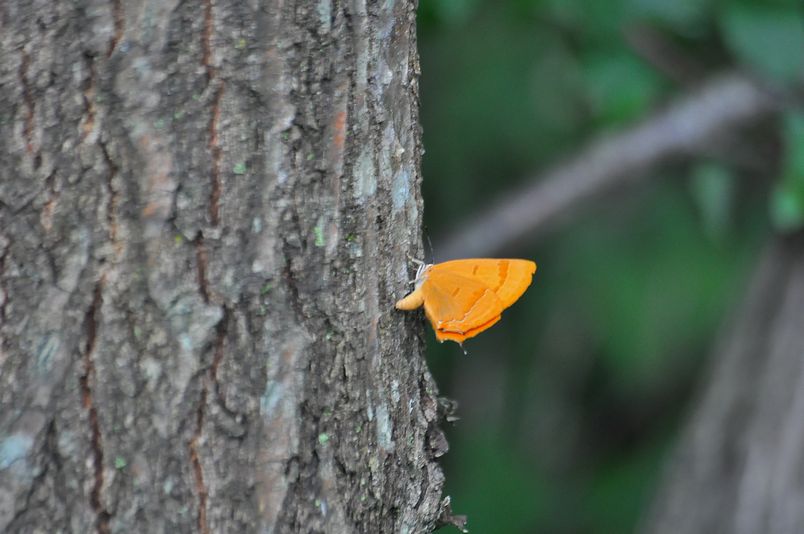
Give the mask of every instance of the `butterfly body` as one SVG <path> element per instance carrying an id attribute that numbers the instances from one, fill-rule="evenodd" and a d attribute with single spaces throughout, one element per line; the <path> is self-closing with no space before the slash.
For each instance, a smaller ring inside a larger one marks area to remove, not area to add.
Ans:
<path id="1" fill-rule="evenodd" d="M 424 306 L 426 315 L 432 325 L 438 341 L 450 340 L 461 343 L 487 329 L 500 320 L 501 312 L 514 303 L 530 285 L 533 274 L 536 270 L 536 264 L 530 260 L 510 259 L 461 259 L 430 265 L 422 265 L 417 273 L 414 291 L 396 303 L 396 309 L 411 310 Z"/>

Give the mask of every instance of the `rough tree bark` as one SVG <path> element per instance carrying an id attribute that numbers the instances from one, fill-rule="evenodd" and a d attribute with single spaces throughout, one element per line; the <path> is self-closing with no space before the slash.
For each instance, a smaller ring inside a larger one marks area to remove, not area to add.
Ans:
<path id="1" fill-rule="evenodd" d="M 755 275 L 743 306 L 716 352 L 711 376 L 667 472 L 651 513 L 646 520 L 643 531 L 652 534 L 791 534 L 801 532 L 804 524 L 804 331 L 804 233 L 776 241 L 768 250 Z"/>
<path id="2" fill-rule="evenodd" d="M 9 0 L 0 4 L 0 497 L 0 532 L 422 532 L 432 530 L 445 507 L 440 495 L 444 478 L 435 458 L 445 451 L 435 385 L 424 363 L 416 317 L 391 311 L 409 279 L 407 253 L 420 255 L 420 173 L 415 0 L 393 2 L 272 0 L 231 3 L 200 1 L 79 1 Z"/>

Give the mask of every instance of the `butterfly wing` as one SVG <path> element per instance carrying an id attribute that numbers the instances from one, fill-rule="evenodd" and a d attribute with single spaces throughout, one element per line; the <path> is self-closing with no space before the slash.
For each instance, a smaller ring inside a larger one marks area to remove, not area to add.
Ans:
<path id="1" fill-rule="evenodd" d="M 448 270 L 431 270 L 421 287 L 424 294 L 424 302 L 425 312 L 433 327 L 439 340 L 461 338 L 459 342 L 481 332 L 498 321 L 504 306 L 494 291 L 481 281 L 465 277 Z"/>
<path id="2" fill-rule="evenodd" d="M 430 276 L 439 273 L 447 272 L 479 282 L 493 291 L 501 302 L 503 310 L 512 305 L 524 292 L 529 286 L 537 267 L 533 261 L 518 259 L 481 259 L 463 259 L 449 261 L 433 265 L 430 270 Z"/>
<path id="3" fill-rule="evenodd" d="M 470 329 L 464 333 L 454 332 L 443 330 L 434 329 L 436 337 L 439 342 L 443 342 L 445 340 L 449 340 L 454 341 L 460 344 L 467 339 L 475 336 L 493 325 L 500 320 L 501 316 L 498 315 L 486 323 Z"/>

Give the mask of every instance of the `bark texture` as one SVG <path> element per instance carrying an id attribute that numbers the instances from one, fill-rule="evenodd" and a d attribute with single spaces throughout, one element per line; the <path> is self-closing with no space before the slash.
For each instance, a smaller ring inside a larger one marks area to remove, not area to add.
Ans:
<path id="1" fill-rule="evenodd" d="M 414 1 L 269 0 L 244 2 L 119 0 L 59 2 L 9 0 L 0 4 L 0 483 L 0 532 L 422 532 L 432 530 L 442 511 L 442 472 L 434 459 L 445 451 L 435 386 L 424 362 L 414 316 L 391 311 L 409 279 L 407 254 L 420 255 L 420 146 Z"/>
<path id="2" fill-rule="evenodd" d="M 663 485 L 643 531 L 652 534 L 791 534 L 800 532 L 804 523 L 804 329 L 804 234 L 779 240 L 768 250 L 757 271 L 743 306 L 716 353 L 711 376 L 673 460 L 668 467 Z"/>

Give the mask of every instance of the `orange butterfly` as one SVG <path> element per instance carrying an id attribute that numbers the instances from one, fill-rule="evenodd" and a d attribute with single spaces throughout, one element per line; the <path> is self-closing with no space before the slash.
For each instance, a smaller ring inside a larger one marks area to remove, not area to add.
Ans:
<path id="1" fill-rule="evenodd" d="M 414 310 L 424 305 L 425 313 L 431 324 L 439 341 L 451 340 L 460 344 L 490 327 L 500 320 L 502 311 L 513 304 L 529 286 L 537 267 L 533 261 L 517 259 L 461 259 L 436 264 L 420 265 L 417 271 L 414 291 L 396 303 L 395 308 L 402 310 Z"/>

